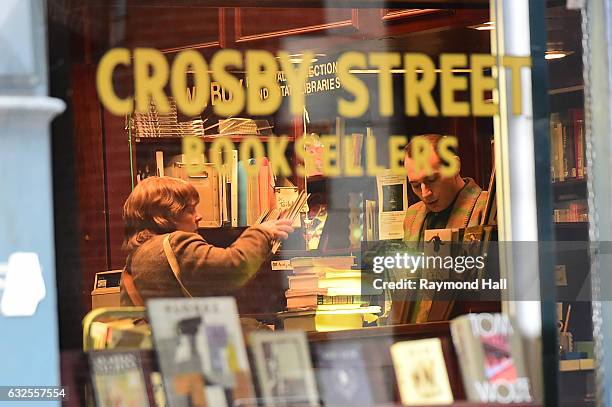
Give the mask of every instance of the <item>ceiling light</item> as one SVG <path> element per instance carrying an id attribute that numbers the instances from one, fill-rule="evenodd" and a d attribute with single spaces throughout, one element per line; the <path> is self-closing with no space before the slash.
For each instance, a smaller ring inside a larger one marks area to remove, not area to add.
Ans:
<path id="1" fill-rule="evenodd" d="M 380 69 L 350 69 L 348 73 L 357 74 L 376 74 L 380 73 Z M 470 73 L 472 69 L 466 68 L 456 68 L 451 70 L 454 73 Z M 404 69 L 391 69 L 390 72 L 396 74 L 402 74 L 408 72 Z M 416 69 L 415 72 L 418 73 L 422 73 L 425 72 L 421 69 Z M 433 70 L 437 73 L 441 73 L 443 71 L 440 69 Z"/>
<path id="2" fill-rule="evenodd" d="M 554 50 L 549 50 L 545 52 L 545 59 L 547 60 L 551 60 L 560 59 L 572 54 L 574 53 L 572 51 Z"/>
<path id="3" fill-rule="evenodd" d="M 467 27 L 469 28 L 481 31 L 492 30 L 496 29 L 495 28 L 495 23 L 491 21 L 489 21 L 477 25 L 469 26 Z"/>
<path id="4" fill-rule="evenodd" d="M 302 63 L 303 59 L 303 53 L 297 53 L 295 54 L 290 54 L 289 57 L 289 61 L 294 64 L 298 64 Z M 320 59 L 316 57 L 322 57 L 326 56 L 326 54 L 320 53 L 316 53 L 312 59 L 311 58 L 311 63 L 315 63 Z M 276 57 L 277 59 L 281 59 L 277 56 Z"/>

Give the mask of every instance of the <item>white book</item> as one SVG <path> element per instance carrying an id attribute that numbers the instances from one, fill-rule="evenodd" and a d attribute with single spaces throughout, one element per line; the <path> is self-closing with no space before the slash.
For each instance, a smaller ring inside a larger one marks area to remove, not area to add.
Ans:
<path id="1" fill-rule="evenodd" d="M 232 150 L 231 173 L 230 201 L 231 213 L 231 227 L 238 227 L 238 177 L 237 173 L 238 157 L 238 150 Z"/>
<path id="2" fill-rule="evenodd" d="M 220 189 L 221 215 L 222 222 L 228 221 L 228 201 L 226 183 L 227 185 L 227 176 L 225 171 L 222 171 L 220 178 L 220 186 L 219 191 Z"/>
<path id="3" fill-rule="evenodd" d="M 160 178 L 164 176 L 164 160 L 163 151 L 156 151 L 155 154 L 156 162 L 157 174 Z"/>
<path id="4" fill-rule="evenodd" d="M 414 405 L 428 405 L 451 404 L 454 400 L 446 368 L 441 342 L 439 338 L 431 338 L 418 340 L 398 342 L 391 346 L 391 354 L 397 378 L 402 404 L 407 406 Z"/>
<path id="5" fill-rule="evenodd" d="M 402 239 L 404 236 L 403 223 L 408 206 L 407 197 L 407 185 L 406 176 L 394 174 L 391 170 L 386 170 L 376 177 L 378 197 L 379 240 Z"/>

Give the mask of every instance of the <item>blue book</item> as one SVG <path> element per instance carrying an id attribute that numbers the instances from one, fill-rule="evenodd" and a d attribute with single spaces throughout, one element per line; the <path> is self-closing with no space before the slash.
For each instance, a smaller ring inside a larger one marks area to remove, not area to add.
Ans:
<path id="1" fill-rule="evenodd" d="M 247 175 L 245 170 L 243 161 L 239 161 L 237 166 L 238 190 L 238 226 L 247 226 Z"/>

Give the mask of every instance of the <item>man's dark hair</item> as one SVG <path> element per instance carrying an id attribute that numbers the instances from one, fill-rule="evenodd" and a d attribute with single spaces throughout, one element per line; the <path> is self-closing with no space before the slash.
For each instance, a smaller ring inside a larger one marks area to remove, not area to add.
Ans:
<path id="1" fill-rule="evenodd" d="M 437 150 L 438 144 L 445 136 L 438 134 L 424 134 L 422 135 L 413 136 L 410 140 L 405 146 L 404 150 L 407 156 L 408 157 L 412 158 L 412 142 L 415 137 L 421 137 L 426 139 L 430 144 L 435 154 L 438 155 Z M 458 155 L 456 150 L 453 146 L 449 149 L 454 153 L 452 154 Z"/>

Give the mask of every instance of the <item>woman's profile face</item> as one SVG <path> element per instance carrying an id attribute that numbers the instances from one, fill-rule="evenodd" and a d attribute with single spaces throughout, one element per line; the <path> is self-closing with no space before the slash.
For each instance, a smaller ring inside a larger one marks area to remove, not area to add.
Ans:
<path id="1" fill-rule="evenodd" d="M 177 230 L 180 231 L 189 232 L 193 233 L 197 231 L 198 227 L 198 223 L 203 217 L 198 213 L 197 213 L 195 205 L 189 205 L 181 214 L 175 222 Z"/>

